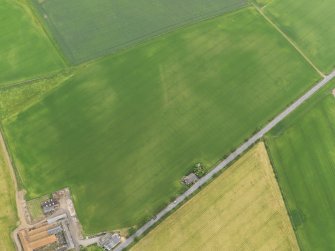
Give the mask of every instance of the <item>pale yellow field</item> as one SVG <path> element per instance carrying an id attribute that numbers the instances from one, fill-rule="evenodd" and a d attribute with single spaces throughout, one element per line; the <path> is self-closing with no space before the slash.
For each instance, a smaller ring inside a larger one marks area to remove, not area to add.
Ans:
<path id="1" fill-rule="evenodd" d="M 10 174 L 9 169 L 7 165 L 4 160 L 3 154 L 3 150 L 0 143 L 0 250 L 3 251 L 15 250 L 14 245 L 11 239 L 10 235 L 12 231 L 15 227 L 17 222 L 17 218 L 15 200 L 15 189 Z"/>
<path id="2" fill-rule="evenodd" d="M 131 249 L 132 251 L 181 250 L 185 251 L 190 250 L 264 250 L 299 250 L 298 246 L 270 163 L 263 143 L 259 143 L 228 169 L 182 207 L 170 216 Z"/>

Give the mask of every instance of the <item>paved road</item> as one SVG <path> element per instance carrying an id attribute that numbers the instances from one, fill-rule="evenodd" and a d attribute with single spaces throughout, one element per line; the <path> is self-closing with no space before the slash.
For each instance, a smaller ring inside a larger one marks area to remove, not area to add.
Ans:
<path id="1" fill-rule="evenodd" d="M 268 132 L 286 117 L 300 106 L 304 102 L 308 99 L 321 88 L 324 86 L 335 77 L 335 69 L 333 72 L 326 76 L 318 83 L 306 93 L 271 121 L 262 129 L 250 138 L 238 148 L 206 175 L 203 177 L 183 194 L 178 197 L 174 202 L 170 204 L 160 212 L 152 219 L 144 225 L 125 241 L 116 248 L 115 251 L 120 251 L 129 246 L 133 242 L 135 238 L 140 236 L 146 231 L 151 228 L 154 224 L 189 197 L 191 195 L 214 176 L 216 174 L 226 167 L 234 160 L 260 139 Z"/>

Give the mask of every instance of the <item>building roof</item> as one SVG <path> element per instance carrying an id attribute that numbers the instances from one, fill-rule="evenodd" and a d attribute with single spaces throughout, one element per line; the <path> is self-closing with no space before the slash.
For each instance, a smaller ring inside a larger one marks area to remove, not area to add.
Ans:
<path id="1" fill-rule="evenodd" d="M 32 251 L 39 248 L 43 247 L 49 244 L 51 244 L 57 242 L 57 238 L 54 234 L 50 235 L 49 235 L 47 230 L 48 226 L 43 226 L 41 227 L 30 231 L 28 230 L 23 230 L 19 231 L 19 238 L 21 242 L 24 251 Z"/>
<path id="2" fill-rule="evenodd" d="M 57 222 L 58 220 L 65 219 L 67 216 L 65 213 L 64 214 L 58 215 L 51 218 L 47 219 L 47 222 L 50 224 Z"/>
<path id="3" fill-rule="evenodd" d="M 58 203 L 58 201 L 54 199 L 49 199 L 41 203 L 41 206 L 44 207 L 56 206 Z"/>
<path id="4" fill-rule="evenodd" d="M 43 207 L 42 210 L 43 208 L 43 213 L 46 214 L 47 214 L 54 211 L 55 210 L 55 206 L 50 206 L 52 207 Z"/>
<path id="5" fill-rule="evenodd" d="M 183 182 L 187 185 L 191 185 L 198 181 L 199 178 L 193 173 L 190 173 L 190 174 L 186 176 L 183 178 Z"/>
<path id="6" fill-rule="evenodd" d="M 99 239 L 98 244 L 100 246 L 107 250 L 112 250 L 112 248 L 113 248 L 121 242 L 121 237 L 120 235 L 115 233 L 116 234 L 107 233 Z"/>
<path id="7" fill-rule="evenodd" d="M 50 235 L 59 233 L 63 231 L 63 228 L 61 226 L 57 226 L 52 228 L 51 227 L 48 231 L 49 236 Z"/>
<path id="8" fill-rule="evenodd" d="M 56 206 L 58 205 L 58 201 L 54 199 L 49 199 L 41 203 L 41 207 L 42 207 L 44 213 L 46 214 L 51 212 L 54 211 Z"/>

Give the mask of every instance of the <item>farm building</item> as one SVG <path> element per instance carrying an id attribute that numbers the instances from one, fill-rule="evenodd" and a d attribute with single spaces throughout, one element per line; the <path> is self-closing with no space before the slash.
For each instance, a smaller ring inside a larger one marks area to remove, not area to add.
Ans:
<path id="1" fill-rule="evenodd" d="M 67 216 L 64 212 L 63 214 L 52 217 L 47 219 L 48 224 L 51 224 L 56 222 L 67 218 Z"/>
<path id="2" fill-rule="evenodd" d="M 37 227 L 26 229 L 20 230 L 18 234 L 23 250 L 23 251 L 48 250 L 60 250 L 65 248 L 65 250 L 69 250 L 74 248 L 73 240 L 65 220 L 60 221 L 62 222 L 57 222 L 53 221 L 52 223 L 44 222 Z"/>
<path id="3" fill-rule="evenodd" d="M 193 173 L 192 173 L 188 175 L 183 178 L 182 180 L 184 184 L 190 186 L 188 185 L 193 185 L 194 183 L 198 181 L 199 178 Z"/>
<path id="4" fill-rule="evenodd" d="M 119 234 L 115 233 L 116 234 L 107 233 L 99 239 L 98 244 L 101 247 L 108 251 L 110 251 L 111 250 L 121 242 L 121 236 Z"/>
<path id="5" fill-rule="evenodd" d="M 49 214 L 55 211 L 58 205 L 59 204 L 57 200 L 53 199 L 49 199 L 41 203 L 41 206 L 44 214 Z"/>
<path id="6" fill-rule="evenodd" d="M 24 251 L 33 251 L 57 242 L 58 240 L 55 234 L 49 234 L 48 230 L 49 232 L 50 225 L 45 225 L 38 228 L 27 230 L 26 229 L 19 231 L 19 238 L 21 242 Z"/>

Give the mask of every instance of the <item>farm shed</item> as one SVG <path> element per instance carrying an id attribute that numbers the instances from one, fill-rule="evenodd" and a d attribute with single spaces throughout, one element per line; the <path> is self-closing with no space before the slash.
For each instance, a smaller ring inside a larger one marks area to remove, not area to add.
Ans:
<path id="1" fill-rule="evenodd" d="M 115 233 L 116 234 L 107 233 L 107 234 L 101 237 L 98 242 L 98 245 L 106 250 L 111 250 L 121 242 L 121 236 L 119 234 Z"/>
<path id="2" fill-rule="evenodd" d="M 193 173 L 192 173 L 188 175 L 183 178 L 182 180 L 184 184 L 190 186 L 188 185 L 193 185 L 194 183 L 198 181 L 199 178 Z"/>
<path id="3" fill-rule="evenodd" d="M 39 228 L 31 230 L 25 230 L 27 229 L 21 230 L 19 231 L 18 235 L 24 251 L 31 251 L 42 248 L 43 247 L 50 244 L 57 242 L 57 237 L 53 234 L 49 234 L 48 231 L 49 225 L 46 225 Z"/>
<path id="4" fill-rule="evenodd" d="M 41 203 L 41 206 L 44 214 L 48 214 L 54 212 L 56 208 L 58 205 L 58 201 L 54 199 L 50 199 L 48 200 L 47 200 Z"/>

